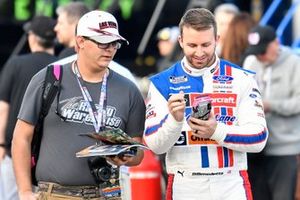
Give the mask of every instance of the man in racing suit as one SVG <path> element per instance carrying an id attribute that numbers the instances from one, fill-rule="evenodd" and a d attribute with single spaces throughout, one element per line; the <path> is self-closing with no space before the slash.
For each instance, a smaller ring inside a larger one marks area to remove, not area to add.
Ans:
<path id="1" fill-rule="evenodd" d="M 168 69 L 150 78 L 151 81 L 147 99 L 146 129 L 144 135 L 144 140 L 151 150 L 158 154 L 167 153 L 166 161 L 168 177 L 167 199 L 180 199 L 231 200 L 236 199 L 241 200 L 252 199 L 251 187 L 248 179 L 247 168 L 247 152 L 260 152 L 265 145 L 267 137 L 267 129 L 260 94 L 252 73 L 224 60 L 220 60 L 215 53 L 216 44 L 218 39 L 214 17 L 209 10 L 201 8 L 189 9 L 182 18 L 179 25 L 181 33 L 178 40 L 185 56 L 182 60 L 176 63 Z M 208 94 L 212 100 L 212 109 L 208 120 L 202 120 L 191 116 L 193 103 L 199 94 Z"/>

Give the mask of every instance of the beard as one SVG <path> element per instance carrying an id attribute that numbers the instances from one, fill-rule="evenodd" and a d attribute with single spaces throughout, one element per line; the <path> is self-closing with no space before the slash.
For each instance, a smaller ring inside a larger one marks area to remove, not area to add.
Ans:
<path id="1" fill-rule="evenodd" d="M 210 66 L 215 62 L 216 58 L 216 54 L 214 52 L 211 56 L 207 57 L 201 61 L 196 60 L 198 59 L 193 58 L 193 56 L 187 57 L 187 60 L 192 67 L 199 69 L 205 68 Z"/>

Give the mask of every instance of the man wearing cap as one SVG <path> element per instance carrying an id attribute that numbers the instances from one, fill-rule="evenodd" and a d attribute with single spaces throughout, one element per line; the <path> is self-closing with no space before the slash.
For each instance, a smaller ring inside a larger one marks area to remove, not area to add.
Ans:
<path id="1" fill-rule="evenodd" d="M 269 137 L 264 151 L 259 155 L 249 154 L 249 175 L 253 190 L 254 199 L 259 200 L 294 200 L 297 172 L 297 156 L 300 152 L 300 81 L 299 77 L 300 71 L 300 58 L 289 49 L 280 45 L 273 28 L 269 26 L 257 26 L 251 30 L 248 37 L 249 47 L 246 51 L 247 54 L 252 55 L 247 57 L 244 63 L 244 67 L 255 71 L 257 80 L 261 91 L 265 113 L 269 131 Z"/>
<path id="2" fill-rule="evenodd" d="M 24 29 L 27 33 L 29 46 L 31 53 L 26 54 L 13 57 L 9 60 L 7 62 L 2 71 L 0 79 L 0 170 L 0 181 L 1 182 L 0 187 L 4 186 L 4 193 L 0 198 L 2 200 L 13 200 L 18 199 L 17 190 L 13 170 L 11 158 L 11 141 L 13 136 L 13 132 L 17 119 L 17 117 L 24 93 L 29 82 L 33 75 L 48 64 L 56 60 L 54 53 L 54 42 L 56 35 L 54 31 L 55 20 L 44 16 L 38 16 L 24 25 Z"/>
<path id="3" fill-rule="evenodd" d="M 80 17 L 76 31 L 76 49 L 79 57 L 73 62 L 64 64 L 62 68 L 63 72 L 60 93 L 51 105 L 49 114 L 45 117 L 42 142 L 36 172 L 38 184 L 38 199 L 48 199 L 57 196 L 67 199 L 96 199 L 101 200 L 106 199 L 115 200 L 120 199 L 121 191 L 117 178 L 109 177 L 109 182 L 101 180 L 93 172 L 97 172 L 104 167 L 117 170 L 120 165 L 132 166 L 139 164 L 143 157 L 143 152 L 139 150 L 132 156 L 118 156 L 102 158 L 98 157 L 92 157 L 102 162 L 94 163 L 95 159 L 85 158 L 77 158 L 75 153 L 96 143 L 94 138 L 80 136 L 81 133 L 98 133 L 105 129 L 121 129 L 133 138 L 140 142 L 144 130 L 145 110 L 144 100 L 136 85 L 126 78 L 107 67 L 122 44 L 128 44 L 128 41 L 119 34 L 117 21 L 112 14 L 102 11 L 91 11 Z M 30 146 L 34 128 L 41 105 L 39 101 L 41 97 L 42 87 L 46 71 L 42 70 L 32 79 L 25 94 L 15 130 L 12 146 L 12 152 L 19 192 L 21 199 L 36 199 L 31 189 L 30 170 Z"/>
<path id="4" fill-rule="evenodd" d="M 77 24 L 79 20 L 85 13 L 89 12 L 89 9 L 85 3 L 77 1 L 75 3 L 74 1 L 60 6 L 56 9 L 57 16 L 58 15 L 56 27 L 55 25 L 54 30 L 56 33 L 58 42 L 62 44 L 65 48 L 59 52 L 58 58 L 61 59 L 54 63 L 56 64 L 64 64 L 68 62 L 74 61 L 77 57 L 75 50 L 75 36 L 76 38 L 75 32 Z M 110 69 L 111 69 L 124 76 L 128 78 L 138 85 L 136 81 L 135 76 L 125 67 L 116 62 L 112 61 L 109 65 Z"/>
<path id="5" fill-rule="evenodd" d="M 176 26 L 172 27 L 165 27 L 158 31 L 157 36 L 158 41 L 157 46 L 161 57 L 162 58 L 158 59 L 156 66 L 157 66 L 157 70 L 158 72 L 162 71 L 167 68 L 172 64 L 171 59 L 172 54 L 175 49 L 176 44 L 177 44 L 179 33 L 179 28 Z"/>

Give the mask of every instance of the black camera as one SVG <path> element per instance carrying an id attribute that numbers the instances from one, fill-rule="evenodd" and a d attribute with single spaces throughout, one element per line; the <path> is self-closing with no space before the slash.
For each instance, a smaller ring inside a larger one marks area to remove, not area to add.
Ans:
<path id="1" fill-rule="evenodd" d="M 102 157 L 90 157 L 88 160 L 88 165 L 90 169 L 90 171 L 94 178 L 96 182 L 96 183 L 101 184 L 101 183 L 109 181 L 112 178 L 118 178 L 118 170 L 110 165 L 111 164 L 107 163 L 106 159 Z"/>

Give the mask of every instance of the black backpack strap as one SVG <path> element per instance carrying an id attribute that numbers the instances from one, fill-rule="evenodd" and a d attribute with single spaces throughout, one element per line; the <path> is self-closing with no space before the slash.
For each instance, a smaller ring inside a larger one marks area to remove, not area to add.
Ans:
<path id="1" fill-rule="evenodd" d="M 45 81 L 43 87 L 42 99 L 41 108 L 37 123 L 34 129 L 34 133 L 31 145 L 32 165 L 32 178 L 33 184 L 37 184 L 35 177 L 35 166 L 38 159 L 40 148 L 41 141 L 43 134 L 43 125 L 44 119 L 47 115 L 53 101 L 56 96 L 60 91 L 60 87 L 62 76 L 62 71 L 63 73 L 62 66 L 60 65 L 49 65 L 46 72 Z"/>
<path id="2" fill-rule="evenodd" d="M 47 67 L 47 71 L 45 79 L 44 87 L 42 97 L 42 107 L 39 118 L 43 118 L 41 120 L 43 121 L 43 119 L 48 113 L 51 105 L 55 98 L 57 93 L 60 91 L 60 86 L 62 74 L 62 66 L 60 65 L 51 65 Z"/>

